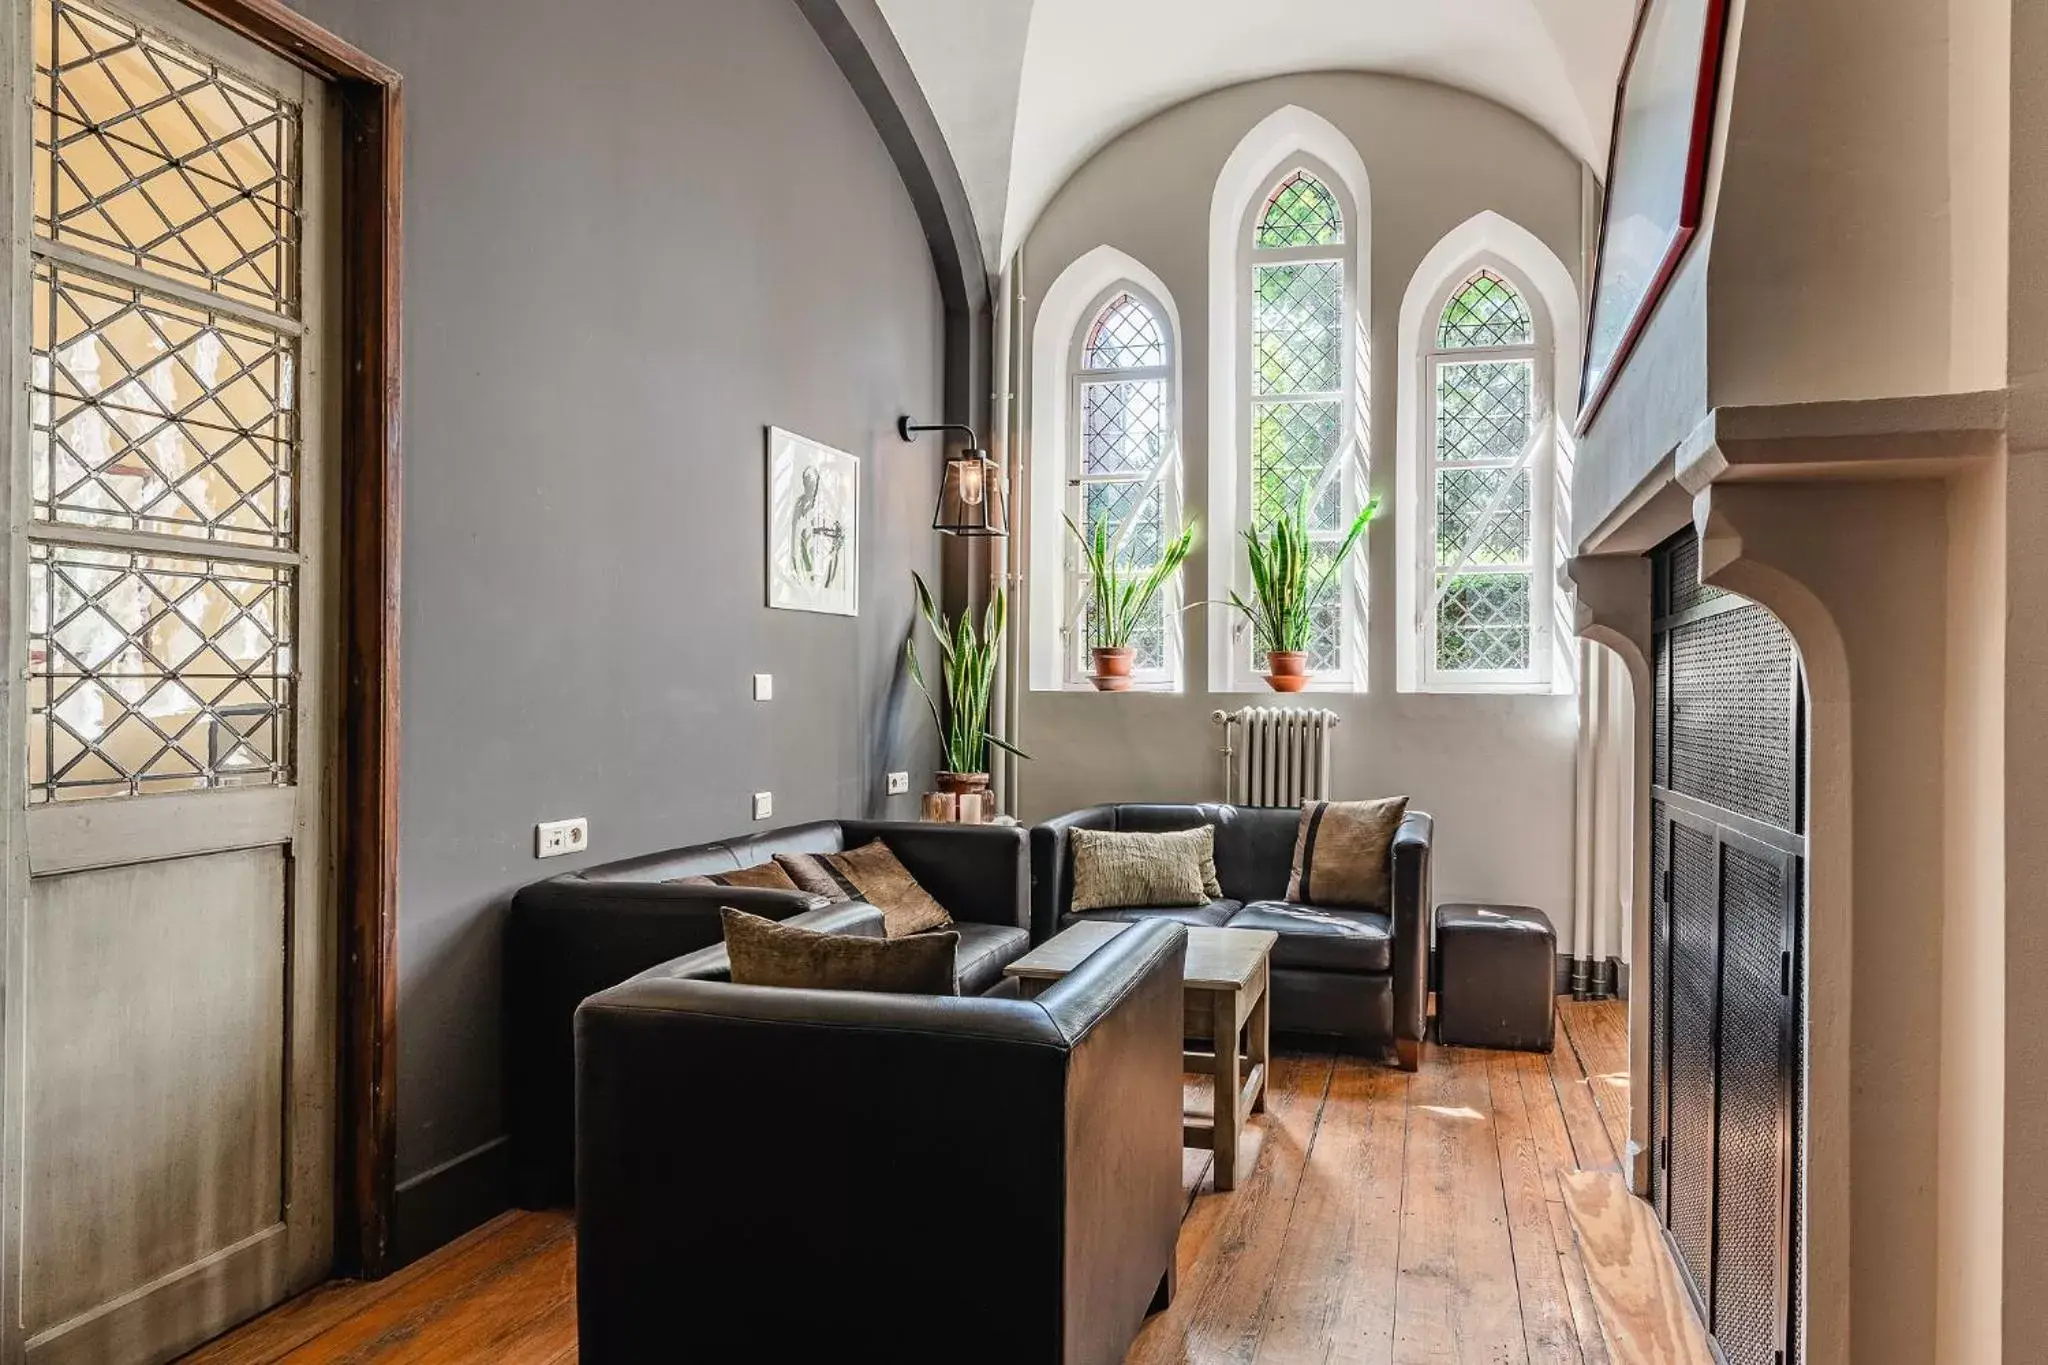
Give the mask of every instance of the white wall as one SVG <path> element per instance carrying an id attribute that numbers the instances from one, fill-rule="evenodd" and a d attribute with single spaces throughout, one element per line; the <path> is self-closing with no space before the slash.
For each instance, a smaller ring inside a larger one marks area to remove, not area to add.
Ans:
<path id="1" fill-rule="evenodd" d="M 1580 163 L 1533 124 L 1483 99 L 1424 82 L 1371 74 L 1327 73 L 1255 82 L 1206 95 L 1158 116 L 1111 143 L 1070 179 L 1040 218 L 1023 248 L 1024 336 L 1032 335 L 1038 303 L 1070 263 L 1106 243 L 1153 270 L 1173 296 L 1181 319 L 1186 507 L 1199 517 L 1207 507 L 1208 417 L 1209 209 L 1217 174 L 1245 134 L 1280 107 L 1296 104 L 1332 122 L 1357 147 L 1371 181 L 1372 398 L 1369 429 L 1374 489 L 1393 507 L 1397 315 L 1411 275 L 1439 238 L 1488 208 L 1523 226 L 1575 269 L 1580 257 Z M 1343 716 L 1336 790 L 1348 798 L 1405 792 L 1438 819 L 1435 899 L 1488 899 L 1539 905 L 1568 937 L 1572 916 L 1574 770 L 1578 707 L 1574 696 L 1438 696 L 1395 693 L 1394 540 L 1391 516 L 1376 527 L 1367 551 L 1370 578 L 1369 693 L 1314 697 Z M 1022 767 L 1020 814 L 1028 821 L 1098 801 L 1219 799 L 1223 792 L 1215 709 L 1234 709 L 1255 697 L 1211 695 L 1197 666 L 1180 695 L 1026 692 L 1019 717 L 1019 738 L 1035 759 Z M 1188 659 L 1206 660 L 1209 611 L 1200 608 L 1186 617 Z M 1189 563 L 1191 600 L 1214 595 L 1199 552 Z M 1051 562 L 1023 591 L 1058 591 L 1059 565 Z"/>

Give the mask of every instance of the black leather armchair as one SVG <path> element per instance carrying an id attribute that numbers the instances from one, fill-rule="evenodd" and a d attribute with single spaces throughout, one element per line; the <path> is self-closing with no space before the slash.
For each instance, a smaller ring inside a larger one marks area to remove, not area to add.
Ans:
<path id="1" fill-rule="evenodd" d="M 833 853 L 880 838 L 956 921 L 961 937 L 958 968 L 962 993 L 975 994 L 1000 986 L 1003 966 L 1028 949 L 1029 881 L 1027 834 L 1013 827 L 850 821 L 818 822 L 593 866 L 527 886 L 515 895 L 505 929 L 503 977 L 504 1084 L 515 1200 L 528 1209 L 566 1205 L 573 1199 L 573 1015 L 579 1002 L 642 971 L 721 941 L 720 907 L 730 906 L 782 921 L 813 903 L 799 892 L 682 884 L 677 879 L 736 870 L 769 861 L 777 853 Z"/>
<path id="2" fill-rule="evenodd" d="M 1212 804 L 1122 804 L 1091 807 L 1047 821 L 1032 830 L 1033 939 L 1039 942 L 1079 919 L 1172 920 L 1192 926 L 1255 928 L 1277 932 L 1270 984 L 1274 1029 L 1341 1036 L 1354 1046 L 1380 1048 L 1391 1044 L 1403 1069 L 1414 1070 L 1418 1065 L 1427 1007 L 1432 817 L 1409 811 L 1390 848 L 1390 904 L 1370 908 L 1302 906 L 1285 900 L 1299 818 L 1299 810 Z M 1203 906 L 1138 908 L 1071 913 L 1073 829 L 1160 832 L 1189 829 L 1206 824 L 1215 829 L 1215 860 L 1224 898 Z"/>
<path id="3" fill-rule="evenodd" d="M 1180 1209 L 1183 929 L 1165 922 L 1123 934 L 1035 999 L 896 996 L 731 986 L 720 948 L 656 970 L 586 1001 L 577 1012 L 578 1328 L 585 1365 L 665 1359 L 1117 1365 L 1149 1310 L 1170 1298 Z"/>

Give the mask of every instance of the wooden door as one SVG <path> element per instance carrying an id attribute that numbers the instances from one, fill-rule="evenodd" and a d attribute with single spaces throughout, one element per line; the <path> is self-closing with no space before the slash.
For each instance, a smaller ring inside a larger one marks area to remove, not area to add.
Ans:
<path id="1" fill-rule="evenodd" d="M 164 1360 L 322 1277 L 333 1257 L 336 964 L 332 834 L 334 596 L 327 304 L 334 285 L 332 117 L 322 83 L 168 0 L 9 0 L 13 165 L 8 297 L 14 328 L 9 572 L 10 738 L 6 1006 L 7 1359 L 110 1364 Z"/>

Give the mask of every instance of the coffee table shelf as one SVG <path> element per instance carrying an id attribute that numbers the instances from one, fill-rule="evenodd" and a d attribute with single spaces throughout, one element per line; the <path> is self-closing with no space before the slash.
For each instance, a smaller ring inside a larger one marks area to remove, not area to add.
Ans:
<path id="1" fill-rule="evenodd" d="M 1278 937 L 1272 931 L 1190 927 L 1184 982 L 1184 1038 L 1212 1039 L 1213 1051 L 1183 1053 L 1184 1070 L 1214 1077 L 1214 1114 L 1183 1114 L 1183 1144 L 1215 1152 L 1214 1185 L 1219 1192 L 1235 1188 L 1242 1129 L 1248 1114 L 1264 1112 L 1270 1053 L 1270 953 Z M 1005 974 L 1018 980 L 1025 999 L 1036 996 L 1130 926 L 1116 921 L 1081 921 L 1007 966 Z"/>

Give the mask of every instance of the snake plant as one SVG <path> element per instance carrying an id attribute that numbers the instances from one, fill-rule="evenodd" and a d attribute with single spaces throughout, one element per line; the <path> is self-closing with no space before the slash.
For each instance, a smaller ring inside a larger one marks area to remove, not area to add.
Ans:
<path id="1" fill-rule="evenodd" d="M 944 712 L 928 687 L 913 636 L 906 640 L 905 653 L 909 672 L 926 701 L 942 740 L 947 771 L 964 774 L 988 772 L 988 745 L 992 744 L 1022 759 L 1030 756 L 989 730 L 989 718 L 1002 637 L 1007 621 L 1007 596 L 999 587 L 989 601 L 978 633 L 968 612 L 950 624 L 939 610 L 922 577 L 913 573 L 919 612 L 935 636 L 939 652 L 945 705 Z"/>
<path id="2" fill-rule="evenodd" d="M 1107 521 L 1097 523 L 1092 539 L 1068 515 L 1064 521 L 1083 549 L 1093 606 L 1088 616 L 1089 645 L 1093 649 L 1126 649 L 1163 585 L 1180 569 L 1192 550 L 1196 532 L 1192 525 L 1163 547 L 1158 562 L 1149 569 L 1140 571 L 1117 555 L 1112 548 Z"/>
<path id="3" fill-rule="evenodd" d="M 1318 572 L 1313 566 L 1315 546 L 1307 526 L 1311 492 L 1306 488 L 1293 513 L 1279 515 L 1265 528 L 1253 527 L 1242 532 L 1248 552 L 1252 595 L 1249 601 L 1232 589 L 1228 604 L 1245 614 L 1252 624 L 1257 648 L 1264 653 L 1306 652 L 1312 635 L 1314 613 L 1327 589 L 1339 573 L 1378 510 L 1379 500 L 1375 497 L 1362 508 L 1335 547 L 1335 553 Z"/>

